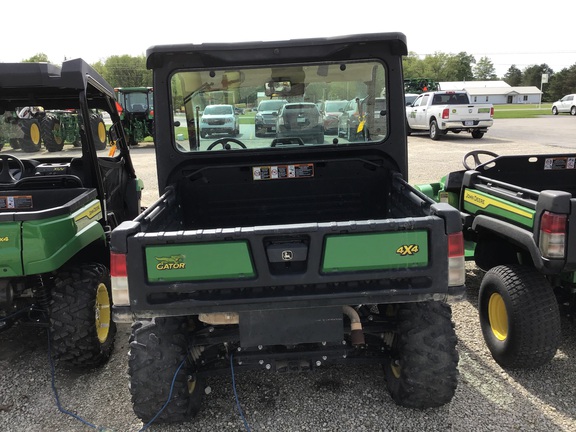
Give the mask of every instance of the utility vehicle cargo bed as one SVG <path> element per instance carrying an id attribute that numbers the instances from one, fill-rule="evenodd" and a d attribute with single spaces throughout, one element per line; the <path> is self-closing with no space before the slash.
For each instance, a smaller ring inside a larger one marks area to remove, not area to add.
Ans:
<path id="1" fill-rule="evenodd" d="M 183 176 L 167 199 L 168 211 L 164 211 L 164 216 L 147 229 L 152 231 L 162 227 L 169 229 L 207 229 L 319 222 L 333 222 L 415 216 L 425 216 L 430 204 L 411 194 L 405 183 L 395 178 L 392 172 L 383 166 L 383 162 L 357 159 L 346 160 L 280 164 L 275 163 L 264 166 L 260 164 L 210 167 L 196 171 L 184 170 Z M 306 171 L 300 177 L 258 178 L 254 172 L 292 170 Z M 159 219 L 154 216 L 150 221 Z"/>
<path id="2" fill-rule="evenodd" d="M 0 221 L 20 221 L 41 219 L 68 214 L 72 213 L 96 198 L 96 191 L 93 189 L 75 187 L 77 188 L 55 189 L 42 189 L 4 190 L 0 191 Z"/>

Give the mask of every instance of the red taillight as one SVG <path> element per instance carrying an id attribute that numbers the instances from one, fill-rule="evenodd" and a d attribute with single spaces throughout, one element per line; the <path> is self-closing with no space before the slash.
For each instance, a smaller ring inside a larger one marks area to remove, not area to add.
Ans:
<path id="1" fill-rule="evenodd" d="M 552 213 L 546 210 L 542 215 L 541 224 L 541 231 L 544 231 L 545 233 L 558 234 L 566 234 L 566 223 L 567 219 L 566 215 Z"/>
<path id="2" fill-rule="evenodd" d="M 110 273 L 112 277 L 126 277 L 127 275 L 126 254 L 119 254 L 112 252 L 110 256 Z"/>
<path id="3" fill-rule="evenodd" d="M 459 232 L 448 235 L 448 286 L 457 286 L 464 285 L 465 281 L 465 268 L 464 245 L 463 235 L 462 232 Z"/>
<path id="4" fill-rule="evenodd" d="M 442 119 L 448 119 L 449 117 L 449 108 L 444 108 L 442 112 Z"/>
<path id="5" fill-rule="evenodd" d="M 492 105 L 490 113 L 490 117 L 493 118 L 494 116 L 494 108 Z"/>
<path id="6" fill-rule="evenodd" d="M 557 214 L 547 211 L 542 214 L 540 226 L 540 235 L 539 248 L 544 258 L 564 258 L 565 252 L 565 246 L 567 226 L 567 216 L 562 214 Z"/>
<path id="7" fill-rule="evenodd" d="M 448 239 L 448 257 L 451 258 L 460 256 L 464 256 L 464 244 L 462 232 L 456 232 L 458 233 L 449 234 Z"/>
<path id="8" fill-rule="evenodd" d="M 130 303 L 127 273 L 127 266 L 126 255 L 112 252 L 110 256 L 110 268 L 113 304 L 117 306 L 128 306 Z"/>

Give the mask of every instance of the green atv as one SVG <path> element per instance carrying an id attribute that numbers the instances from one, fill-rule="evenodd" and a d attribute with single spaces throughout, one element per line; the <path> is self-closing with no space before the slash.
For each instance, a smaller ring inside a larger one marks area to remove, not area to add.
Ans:
<path id="1" fill-rule="evenodd" d="M 550 362 L 555 355 L 561 340 L 561 307 L 573 314 L 576 309 L 576 230 L 572 226 L 576 220 L 576 182 L 574 178 L 576 154 L 499 156 L 489 151 L 477 150 L 466 154 L 463 161 L 464 170 L 451 172 L 437 183 L 418 185 L 417 189 L 436 200 L 448 203 L 461 211 L 466 243 L 466 257 L 486 272 L 480 286 L 478 304 L 481 327 L 485 341 L 494 359 L 504 368 L 535 368 Z"/>
<path id="2" fill-rule="evenodd" d="M 118 110 L 126 133 L 128 137 L 129 145 L 136 145 L 148 137 L 153 137 L 154 133 L 154 113 L 153 90 L 151 87 L 124 87 L 122 88 L 115 88 L 116 98 L 120 106 Z"/>
<path id="3" fill-rule="evenodd" d="M 74 109 L 78 111 L 75 121 L 82 120 L 79 130 L 81 148 L 72 151 L 74 155 L 66 157 L 50 157 L 38 154 L 34 159 L 25 159 L 4 153 L 0 154 L 0 332 L 16 324 L 25 323 L 49 328 L 52 354 L 63 363 L 77 368 L 90 368 L 103 364 L 111 354 L 116 328 L 111 318 L 112 297 L 109 267 L 110 257 L 108 245 L 111 230 L 124 220 L 130 220 L 139 214 L 141 184 L 135 174 L 115 104 L 113 88 L 80 58 L 62 63 L 62 67 L 41 63 L 0 63 L 0 113 L 5 115 L 22 106 L 41 106 L 44 113 L 54 110 Z M 93 110 L 108 111 L 112 122 L 109 134 L 119 152 L 114 156 L 98 157 L 95 124 L 92 120 Z M 44 120 L 50 118 L 51 114 L 45 114 Z"/>

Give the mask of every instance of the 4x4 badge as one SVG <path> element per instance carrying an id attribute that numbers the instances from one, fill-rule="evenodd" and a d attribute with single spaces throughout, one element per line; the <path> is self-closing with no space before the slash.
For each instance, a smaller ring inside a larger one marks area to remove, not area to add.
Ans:
<path id="1" fill-rule="evenodd" d="M 283 250 L 281 256 L 283 261 L 289 261 L 293 259 L 293 252 L 290 250 Z"/>
<path id="2" fill-rule="evenodd" d="M 402 256 L 413 255 L 419 252 L 419 246 L 415 244 L 412 244 L 408 245 L 404 245 L 399 247 L 396 251 L 396 253 Z"/>

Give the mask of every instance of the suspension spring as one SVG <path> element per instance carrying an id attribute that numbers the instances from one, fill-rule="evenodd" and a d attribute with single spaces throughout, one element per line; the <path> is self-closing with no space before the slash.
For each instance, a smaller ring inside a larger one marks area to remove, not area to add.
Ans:
<path id="1" fill-rule="evenodd" d="M 50 302 L 51 298 L 49 289 L 45 284 L 44 279 L 42 275 L 36 275 L 31 277 L 29 281 L 33 287 L 32 289 L 35 302 L 37 308 L 47 313 L 49 312 Z"/>

